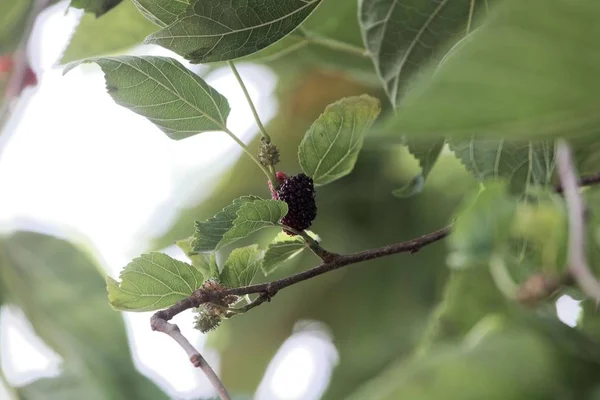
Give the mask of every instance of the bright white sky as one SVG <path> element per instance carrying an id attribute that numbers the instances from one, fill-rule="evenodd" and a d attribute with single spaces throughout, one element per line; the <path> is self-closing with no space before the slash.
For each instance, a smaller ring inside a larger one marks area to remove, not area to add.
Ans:
<path id="1" fill-rule="evenodd" d="M 172 141 L 146 119 L 116 105 L 105 92 L 105 83 L 100 69 L 90 65 L 77 68 L 63 77 L 61 68 L 53 67 L 81 13 L 72 10 L 65 15 L 66 4 L 62 3 L 45 14 L 36 28 L 31 45 L 31 59 L 40 81 L 39 87 L 24 94 L 28 99 L 20 119 L 11 124 L 9 142 L 4 146 L 0 162 L 0 185 L 4 189 L 0 201 L 0 226 L 15 229 L 14 221 L 23 219 L 74 229 L 84 234 L 99 251 L 106 263 L 108 273 L 116 277 L 123 266 L 145 248 L 146 240 L 166 229 L 176 215 L 177 208 L 208 195 L 215 176 L 243 152 L 222 132 L 206 133 L 181 141 Z M 264 400 L 317 400 L 326 388 L 332 368 L 337 362 L 337 354 L 328 334 L 314 329 L 308 332 L 298 331 L 286 342 L 269 367 L 257 399 Z M 186 398 L 208 397 L 214 392 L 202 374 L 191 367 L 184 352 L 166 336 L 148 330 L 149 314 L 130 313 L 125 315 L 137 365 L 174 396 Z M 0 329 L 1 361 L 10 382 L 18 386 L 41 376 L 52 376 L 60 373 L 60 359 L 37 338 L 18 309 L 4 307 Z M 227 126 L 247 143 L 256 132 L 254 121 L 240 89 L 228 70 L 217 70 L 205 79 L 229 99 L 232 110 Z M 277 112 L 276 100 L 272 95 L 277 77 L 265 67 L 240 64 L 239 68 L 264 123 Z M 182 314 L 175 319 L 186 336 L 202 347 L 205 337 L 192 328 L 192 315 Z M 218 353 L 204 348 L 204 354 L 215 369 L 219 367 Z M 174 55 L 156 47 L 137 48 L 136 53 Z"/>

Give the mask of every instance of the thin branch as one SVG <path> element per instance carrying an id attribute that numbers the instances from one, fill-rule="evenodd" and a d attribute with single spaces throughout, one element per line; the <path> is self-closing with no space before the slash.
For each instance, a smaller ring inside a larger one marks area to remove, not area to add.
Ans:
<path id="1" fill-rule="evenodd" d="M 578 186 L 582 187 L 589 186 L 599 183 L 600 183 L 600 173 L 597 173 L 592 175 L 581 177 L 577 182 Z M 555 188 L 556 192 L 561 193 L 563 193 L 563 188 L 561 184 L 560 183 L 555 186 Z"/>
<path id="2" fill-rule="evenodd" d="M 257 165 L 263 172 L 268 179 L 270 181 L 276 184 L 277 180 L 274 173 L 273 173 L 261 163 L 244 142 L 240 139 L 232 132 L 225 126 L 224 132 L 228 134 L 243 150 Z"/>
<path id="3" fill-rule="evenodd" d="M 152 330 L 164 333 L 168 335 L 184 349 L 193 365 L 198 368 L 200 368 L 207 377 L 217 392 L 221 400 L 232 400 L 223 384 L 217 375 L 204 358 L 186 338 L 180 331 L 177 325 L 168 322 L 155 314 L 151 319 L 151 326 Z"/>
<path id="4" fill-rule="evenodd" d="M 330 262 L 325 262 L 315 267 L 302 272 L 267 283 L 253 285 L 237 288 L 228 289 L 221 292 L 221 296 L 230 295 L 243 295 L 255 293 L 267 293 L 273 296 L 280 290 L 292 285 L 340 268 L 349 265 L 400 253 L 415 253 L 425 246 L 440 240 L 449 235 L 451 231 L 451 225 L 436 231 L 408 241 L 346 255 L 340 255 Z"/>
<path id="5" fill-rule="evenodd" d="M 584 211 L 585 211 L 583 200 L 580 191 L 575 167 L 572 160 L 570 148 L 566 142 L 559 140 L 557 148 L 557 166 L 558 172 L 562 185 L 568 210 L 569 224 L 568 259 L 569 267 L 569 271 L 584 293 L 600 303 L 600 284 L 589 269 L 586 258 L 586 231 Z"/>
<path id="6" fill-rule="evenodd" d="M 245 85 L 238 71 L 233 62 L 229 61 L 227 62 L 231 69 L 242 90 L 256 122 L 262 135 L 267 143 L 271 143 L 271 139 L 261 121 L 253 102 Z"/>

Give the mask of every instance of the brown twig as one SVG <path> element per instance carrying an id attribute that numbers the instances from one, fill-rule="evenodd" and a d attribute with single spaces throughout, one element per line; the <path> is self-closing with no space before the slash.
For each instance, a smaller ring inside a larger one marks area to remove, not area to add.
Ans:
<path id="1" fill-rule="evenodd" d="M 332 262 L 325 262 L 315 267 L 302 272 L 267 283 L 246 286 L 237 288 L 227 289 L 220 293 L 224 296 L 227 295 L 243 295 L 255 293 L 269 293 L 272 297 L 280 290 L 292 285 L 340 268 L 345 266 L 400 253 L 415 253 L 423 247 L 427 245 L 442 239 L 449 235 L 451 231 L 451 225 L 436 231 L 408 241 L 346 255 L 338 255 Z"/>
<path id="2" fill-rule="evenodd" d="M 569 271 L 584 293 L 600 303 L 600 284 L 589 269 L 586 258 L 586 242 L 585 209 L 582 197 L 579 188 L 579 183 L 574 165 L 572 161 L 570 146 L 562 140 L 559 140 L 557 148 L 557 166 L 559 175 L 564 193 L 568 211 L 569 225 L 568 257 Z"/>

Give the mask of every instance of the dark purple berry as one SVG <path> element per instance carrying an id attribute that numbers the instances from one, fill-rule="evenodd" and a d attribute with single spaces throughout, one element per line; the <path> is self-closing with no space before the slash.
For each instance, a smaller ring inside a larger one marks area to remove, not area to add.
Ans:
<path id="1" fill-rule="evenodd" d="M 288 204 L 288 213 L 281 221 L 283 224 L 300 231 L 304 230 L 310 227 L 312 222 L 315 218 L 317 213 L 317 208 L 315 200 L 315 192 L 313 180 L 303 173 L 290 177 L 283 182 L 277 191 L 277 197 Z"/>

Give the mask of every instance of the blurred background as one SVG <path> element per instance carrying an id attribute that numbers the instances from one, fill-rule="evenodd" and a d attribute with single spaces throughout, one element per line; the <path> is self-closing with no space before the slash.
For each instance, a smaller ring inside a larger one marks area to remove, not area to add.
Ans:
<path id="1" fill-rule="evenodd" d="M 154 333 L 149 328 L 150 313 L 116 313 L 106 302 L 103 274 L 115 277 L 131 259 L 148 250 L 161 250 L 184 261 L 185 257 L 172 243 L 193 233 L 193 221 L 209 217 L 240 195 L 270 196 L 264 177 L 228 136 L 220 132 L 203 133 L 183 141 L 172 141 L 144 118 L 116 105 L 105 91 L 103 74 L 95 65 L 82 65 L 63 76 L 64 63 L 101 52 L 167 55 L 185 61 L 166 50 L 151 46 L 100 48 L 94 43 L 111 29 L 125 29 L 134 44 L 144 37 L 149 25 L 127 0 L 98 21 L 61 1 L 46 9 L 36 21 L 27 52 L 39 84 L 25 89 L 0 137 L 0 225 L 11 250 L 5 252 L 0 282 L 0 352 L 3 375 L 0 398 L 97 399 L 210 399 L 215 393 L 200 371 L 192 368 L 183 352 L 165 335 Z M 273 302 L 227 322 L 207 336 L 192 329 L 192 314 L 183 312 L 175 320 L 186 336 L 198 346 L 231 391 L 243 398 L 266 400 L 343 399 L 391 365 L 412 353 L 425 332 L 429 316 L 440 299 L 447 273 L 445 243 L 439 242 L 411 255 L 399 255 L 353 266 L 286 289 Z M 411 180 L 419 166 L 403 147 L 367 141 L 353 174 L 317 191 L 319 214 L 313 227 L 327 249 L 343 253 L 410 239 L 446 225 L 465 193 L 479 186 L 450 153 L 444 153 L 421 194 L 405 200 L 392 196 L 391 192 Z M 278 58 L 240 61 L 238 66 L 261 117 L 281 151 L 280 171 L 299 173 L 296 151 L 304 132 L 328 104 L 344 96 L 371 93 L 387 104 L 369 59 L 307 46 Z M 224 65 L 196 66 L 187 65 L 229 99 L 232 110 L 227 126 L 247 143 L 256 143 L 257 127 L 235 79 Z M 360 46 L 361 40 L 356 17 L 356 1 L 328 0 L 308 19 L 307 26 L 318 32 Z M 305 253 L 276 272 L 273 279 L 314 266 L 319 260 Z M 574 326 L 579 304 L 566 295 L 559 300 L 559 317 Z M 98 27 L 98 37 L 77 36 L 77 23 Z M 274 232 L 266 232 L 258 239 L 267 244 Z"/>

